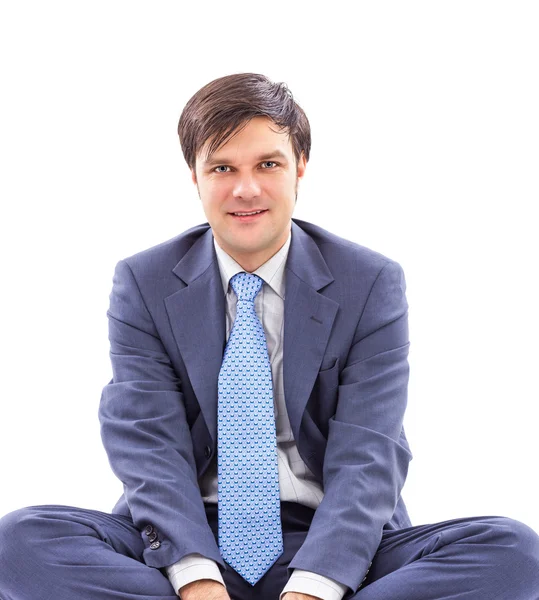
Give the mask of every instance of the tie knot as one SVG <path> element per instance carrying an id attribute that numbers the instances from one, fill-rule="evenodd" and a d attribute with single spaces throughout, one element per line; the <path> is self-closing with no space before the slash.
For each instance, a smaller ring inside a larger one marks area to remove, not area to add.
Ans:
<path id="1" fill-rule="evenodd" d="M 262 287 L 263 280 L 257 275 L 244 272 L 240 272 L 231 278 L 230 283 L 237 296 L 238 300 L 243 300 L 254 301 L 255 297 Z"/>

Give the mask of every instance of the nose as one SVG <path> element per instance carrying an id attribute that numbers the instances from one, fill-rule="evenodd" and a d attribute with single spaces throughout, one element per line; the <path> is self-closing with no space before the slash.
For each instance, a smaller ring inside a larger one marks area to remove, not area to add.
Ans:
<path id="1" fill-rule="evenodd" d="M 239 175 L 235 183 L 233 191 L 233 196 L 236 198 L 254 198 L 260 196 L 260 187 L 255 178 L 252 174 L 248 173 L 249 174 Z"/>

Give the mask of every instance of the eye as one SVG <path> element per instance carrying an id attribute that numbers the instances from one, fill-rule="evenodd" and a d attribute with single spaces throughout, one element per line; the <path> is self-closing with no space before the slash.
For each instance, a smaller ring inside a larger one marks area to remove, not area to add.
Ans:
<path id="1" fill-rule="evenodd" d="M 221 170 L 217 171 L 217 169 L 227 169 L 231 168 L 226 165 L 219 165 L 213 169 L 214 172 L 223 173 L 228 172 L 225 170 Z M 274 161 L 265 161 L 259 164 L 272 164 L 278 166 L 278 163 Z M 268 168 L 264 168 L 263 170 L 268 170 Z"/>

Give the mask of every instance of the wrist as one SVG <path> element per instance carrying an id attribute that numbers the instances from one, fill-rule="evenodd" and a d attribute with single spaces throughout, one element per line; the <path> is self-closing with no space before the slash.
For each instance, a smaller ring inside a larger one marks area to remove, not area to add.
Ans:
<path id="1" fill-rule="evenodd" d="M 199 598 L 202 594 L 206 594 L 212 589 L 220 589 L 224 588 L 223 584 L 213 579 L 200 579 L 189 583 L 181 587 L 178 592 L 182 600 L 189 600 L 190 597 Z"/>

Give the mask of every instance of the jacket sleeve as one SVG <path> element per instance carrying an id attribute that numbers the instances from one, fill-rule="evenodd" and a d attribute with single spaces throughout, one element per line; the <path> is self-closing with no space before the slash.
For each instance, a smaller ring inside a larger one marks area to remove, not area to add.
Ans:
<path id="1" fill-rule="evenodd" d="M 213 533 L 208 523 L 203 501 L 198 484 L 190 430 L 188 425 L 180 381 L 164 348 L 131 269 L 125 260 L 120 260 L 115 268 L 108 312 L 110 351 L 113 378 L 103 389 L 99 409 L 101 436 L 112 470 L 123 483 L 125 497 L 135 525 L 140 531 L 144 544 L 143 559 L 148 566 L 162 568 L 176 562 L 187 554 L 196 553 L 213 560 L 226 570 Z"/>
<path id="2" fill-rule="evenodd" d="M 388 261 L 379 272 L 371 288 L 358 323 L 347 359 L 340 375 L 336 413 L 330 418 L 328 438 L 323 466 L 323 480 L 324 496 L 315 513 L 305 541 L 288 566 L 289 576 L 294 568 L 311 571 L 331 578 L 356 592 L 365 578 L 382 537 L 383 526 L 392 517 L 407 475 L 411 452 L 399 442 L 406 405 L 409 373 L 408 358 L 408 306 L 405 294 L 406 286 L 402 268 L 394 261 Z"/>

